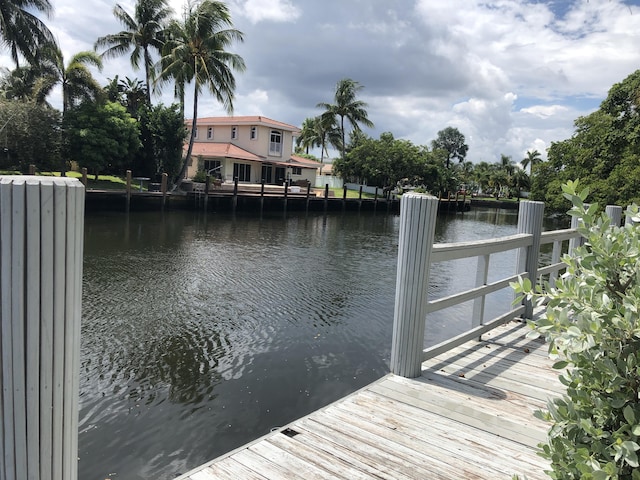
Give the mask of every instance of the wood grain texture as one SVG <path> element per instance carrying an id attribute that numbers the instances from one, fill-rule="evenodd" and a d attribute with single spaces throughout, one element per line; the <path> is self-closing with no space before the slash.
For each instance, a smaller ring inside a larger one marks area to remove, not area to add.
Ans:
<path id="1" fill-rule="evenodd" d="M 510 479 L 515 473 L 530 479 L 546 479 L 547 462 L 536 454 L 536 443 L 545 441 L 549 425 L 535 418 L 532 412 L 545 407 L 547 400 L 561 393 L 562 387 L 546 355 L 546 345 L 539 341 L 524 338 L 528 330 L 521 322 L 511 322 L 496 329 L 481 342 L 474 341 L 422 363 L 422 376 L 410 379 L 390 374 L 353 394 L 181 476 L 179 480 L 203 480 L 208 478 L 305 479 L 451 479 Z"/>

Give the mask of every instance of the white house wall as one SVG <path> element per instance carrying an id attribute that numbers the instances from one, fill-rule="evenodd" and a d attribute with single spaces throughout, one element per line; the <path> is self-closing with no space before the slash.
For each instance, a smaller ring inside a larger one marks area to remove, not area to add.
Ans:
<path id="1" fill-rule="evenodd" d="M 281 162 L 289 160 L 293 152 L 293 132 L 272 126 L 257 124 L 237 124 L 237 138 L 232 139 L 232 129 L 234 125 L 210 125 L 203 123 L 199 123 L 195 143 L 230 143 L 264 159 L 262 163 L 248 160 L 193 155 L 187 170 L 187 178 L 193 178 L 200 169 L 204 169 L 204 160 L 220 160 L 222 165 L 220 172 L 223 179 L 228 182 L 233 182 L 233 167 L 234 163 L 251 165 L 251 183 L 261 183 L 262 167 L 263 162 Z M 280 132 L 282 136 L 282 155 L 275 156 L 269 155 L 270 137 L 272 129 Z M 313 184 L 315 180 L 316 169 L 302 168 L 302 174 L 294 175 L 291 168 L 287 168 L 287 177 L 293 181 L 300 180 L 307 180 Z M 251 140 L 251 132 L 252 126 L 257 127 L 257 138 Z M 208 138 L 208 129 L 213 126 L 213 138 Z M 273 169 L 280 166 L 274 164 Z"/>

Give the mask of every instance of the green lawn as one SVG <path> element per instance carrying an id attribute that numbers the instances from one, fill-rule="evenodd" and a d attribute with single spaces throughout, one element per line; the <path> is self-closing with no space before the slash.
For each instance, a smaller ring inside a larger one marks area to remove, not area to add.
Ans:
<path id="1" fill-rule="evenodd" d="M 95 175 L 88 175 L 87 180 L 87 189 L 94 190 L 126 190 L 126 179 L 123 177 L 108 175 L 99 175 L 97 180 L 95 180 Z M 73 171 L 67 171 L 65 176 L 79 179 L 82 177 L 81 173 Z M 39 172 L 36 174 L 44 176 L 60 176 L 60 172 Z M 16 171 L 0 171 L 0 175 L 20 175 L 20 172 Z M 132 179 L 132 189 L 139 189 L 140 183 Z M 143 190 L 147 190 L 148 186 L 148 182 L 144 183 Z"/>
<path id="2" fill-rule="evenodd" d="M 510 197 L 512 198 L 505 197 L 501 197 L 497 199 L 493 196 L 480 196 L 478 197 L 472 197 L 475 199 L 484 201 L 503 202 L 511 202 L 516 203 L 519 201 L 517 197 Z M 527 200 L 523 197 L 520 198 L 525 200 Z"/>
<path id="3" fill-rule="evenodd" d="M 99 175 L 96 181 L 94 175 L 88 175 L 88 179 L 87 190 L 125 190 L 126 186 L 126 178 L 108 175 Z M 343 188 L 331 188 L 329 189 L 333 194 L 333 198 L 343 198 Z M 359 190 L 347 190 L 347 198 L 359 198 Z M 76 178 L 82 178 L 81 173 L 73 171 L 68 171 L 65 176 Z M 60 172 L 39 172 L 38 175 L 49 176 L 60 176 Z M 0 171 L 0 175 L 20 175 L 19 171 Z M 374 199 L 375 195 L 362 192 L 362 199 Z M 132 179 L 132 189 L 139 189 L 139 183 Z M 148 190 L 148 181 L 143 184 L 143 191 Z M 382 199 L 382 189 L 377 197 Z"/>
<path id="4" fill-rule="evenodd" d="M 343 198 L 344 193 L 342 188 L 329 188 L 329 192 L 333 192 L 333 198 Z M 347 198 L 359 198 L 359 190 L 347 190 Z M 374 199 L 376 195 L 363 192 L 361 197 L 364 199 Z M 378 198 L 382 198 L 382 191 L 380 188 L 380 193 L 378 194 Z M 324 193 L 324 188 L 322 190 Z"/>

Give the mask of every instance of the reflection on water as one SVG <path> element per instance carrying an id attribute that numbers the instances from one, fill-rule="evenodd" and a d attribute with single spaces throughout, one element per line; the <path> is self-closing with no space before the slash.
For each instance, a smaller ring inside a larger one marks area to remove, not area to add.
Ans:
<path id="1" fill-rule="evenodd" d="M 101 480 L 110 476 L 120 479 L 168 479 L 324 405 L 384 375 L 388 370 L 392 329 L 399 217 L 382 215 L 289 216 L 259 219 L 196 214 L 189 212 L 90 215 L 86 221 L 83 309 L 80 431 L 80 479 Z M 438 242 L 451 242 L 515 234 L 517 213 L 500 210 L 475 210 L 467 214 L 439 217 L 435 235 Z M 429 295 L 436 297 L 473 286 L 476 265 L 466 260 L 433 265 Z M 469 326 L 470 305 L 462 305 L 430 317 L 425 340 L 431 344 Z M 487 302 L 491 310 L 508 310 L 511 292 L 497 292 Z M 498 268 L 513 272 L 515 255 L 506 254 L 493 259 Z"/>

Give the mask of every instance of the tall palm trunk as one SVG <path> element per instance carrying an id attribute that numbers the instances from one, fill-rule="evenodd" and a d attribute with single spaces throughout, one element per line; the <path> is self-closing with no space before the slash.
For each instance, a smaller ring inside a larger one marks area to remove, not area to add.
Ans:
<path id="1" fill-rule="evenodd" d="M 185 178 L 186 174 L 191 157 L 192 152 L 194 143 L 197 124 L 197 116 L 198 94 L 199 87 L 198 83 L 197 76 L 194 82 L 195 86 L 194 91 L 194 104 L 191 131 L 188 149 L 185 158 L 182 168 L 176 180 L 178 186 Z"/>
<path id="2" fill-rule="evenodd" d="M 345 136 L 344 119 L 344 115 L 341 115 L 341 124 L 342 144 L 342 158 L 344 161 L 345 157 L 346 141 Z"/>
<path id="3" fill-rule="evenodd" d="M 147 47 L 145 47 L 144 50 L 145 73 L 146 87 L 146 95 L 147 107 L 151 108 L 151 82 L 149 70 L 151 63 L 151 58 Z"/>

